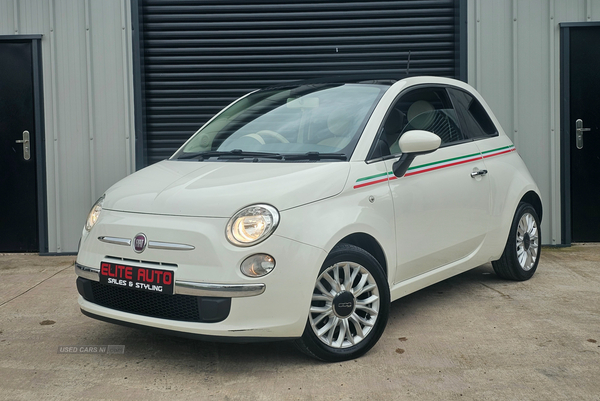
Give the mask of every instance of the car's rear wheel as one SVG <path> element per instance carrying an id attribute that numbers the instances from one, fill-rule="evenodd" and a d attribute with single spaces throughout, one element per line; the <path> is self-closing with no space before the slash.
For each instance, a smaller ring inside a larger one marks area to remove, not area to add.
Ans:
<path id="1" fill-rule="evenodd" d="M 388 319 L 390 300 L 389 287 L 382 267 L 374 257 L 359 247 L 347 244 L 340 244 L 333 249 L 325 261 L 320 271 L 314 287 L 308 320 L 303 335 L 297 342 L 298 347 L 309 355 L 325 361 L 342 361 L 357 358 L 372 348 L 382 335 Z"/>
<path id="2" fill-rule="evenodd" d="M 541 247 L 541 240 L 540 223 L 539 218 L 534 208 L 529 203 L 520 203 L 514 216 L 506 246 L 500 259 L 492 263 L 494 270 L 499 277 L 506 279 L 521 281 L 527 280 L 532 277 L 536 270 L 539 262 Z"/>

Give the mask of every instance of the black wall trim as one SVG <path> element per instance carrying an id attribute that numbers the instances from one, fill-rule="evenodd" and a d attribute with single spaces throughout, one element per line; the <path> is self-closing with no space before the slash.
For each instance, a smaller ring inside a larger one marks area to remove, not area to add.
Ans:
<path id="1" fill-rule="evenodd" d="M 6 40 L 10 41 L 21 40 L 21 41 L 26 40 L 41 40 L 43 36 L 42 34 L 29 34 L 27 35 L 0 35 L 0 40 Z"/>
<path id="2" fill-rule="evenodd" d="M 570 144 L 569 140 L 570 136 L 570 85 L 569 81 L 570 73 L 570 33 L 569 28 L 560 23 L 560 114 L 561 118 L 560 135 L 560 144 L 561 148 L 560 157 L 561 197 L 561 244 L 567 245 L 571 245 L 571 201 L 570 178 Z"/>
<path id="3" fill-rule="evenodd" d="M 143 43 L 141 39 L 141 29 L 142 25 L 140 22 L 140 5 L 138 0 L 131 0 L 132 28 L 132 38 L 133 44 L 132 48 L 133 54 L 133 75 L 134 97 L 134 112 L 136 168 L 139 170 L 147 165 L 147 153 L 145 145 L 146 141 L 144 123 L 144 98 L 142 90 L 143 86 L 143 67 L 142 63 L 143 47 Z"/>
<path id="4" fill-rule="evenodd" d="M 46 171 L 46 150 L 43 98 L 43 82 L 41 37 L 32 41 L 33 63 L 34 108 L 36 132 L 36 159 L 37 179 L 38 213 L 39 253 L 48 252 L 48 235 L 47 194 Z"/>
<path id="5" fill-rule="evenodd" d="M 600 26 L 600 21 L 594 21 L 590 22 L 576 22 L 564 23 L 566 22 L 559 23 L 559 27 L 562 28 L 568 28 L 589 27 L 595 27 Z"/>
<path id="6" fill-rule="evenodd" d="M 466 83 L 468 80 L 468 0 L 459 0 L 459 4 L 457 10 L 457 27 L 458 31 L 457 38 L 457 58 L 456 56 L 457 63 L 456 70 L 457 74 L 456 78 Z"/>

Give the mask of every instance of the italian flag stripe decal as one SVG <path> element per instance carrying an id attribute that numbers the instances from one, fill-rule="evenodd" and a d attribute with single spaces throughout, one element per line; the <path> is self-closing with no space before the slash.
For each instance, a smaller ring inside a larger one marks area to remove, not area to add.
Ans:
<path id="1" fill-rule="evenodd" d="M 509 145 L 511 146 L 508 146 L 492 150 L 482 152 L 483 159 L 495 156 L 512 152 L 516 150 L 515 146 L 513 145 Z"/>
<path id="2" fill-rule="evenodd" d="M 448 167 L 469 163 L 475 161 L 509 153 L 516 150 L 513 145 L 503 147 L 478 153 L 466 155 L 458 157 L 410 167 L 404 177 L 415 175 L 441 169 Z M 357 179 L 353 188 L 356 189 L 388 181 L 398 179 L 392 172 L 388 172 Z"/>
<path id="3" fill-rule="evenodd" d="M 410 167 L 406 172 L 405 176 L 410 176 L 422 173 L 436 170 L 444 168 L 459 165 L 483 159 L 480 153 L 473 154 L 464 156 L 422 165 Z"/>
<path id="4" fill-rule="evenodd" d="M 388 173 L 383 173 L 376 175 L 368 177 L 361 178 L 357 180 L 353 188 L 355 189 L 383 182 L 388 182 L 386 181 L 398 178 L 391 172 L 386 172 Z"/>

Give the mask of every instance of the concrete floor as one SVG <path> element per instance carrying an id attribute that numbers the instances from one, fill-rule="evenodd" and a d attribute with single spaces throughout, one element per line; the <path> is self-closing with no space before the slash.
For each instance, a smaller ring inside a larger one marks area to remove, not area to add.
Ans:
<path id="1" fill-rule="evenodd" d="M 78 309 L 73 267 L 74 257 L 40 257 L 36 255 L 0 254 L 0 399 L 15 400 L 122 399 L 291 400 L 600 400 L 600 245 L 579 245 L 571 248 L 544 249 L 538 272 L 529 282 L 508 282 L 497 279 L 490 265 L 486 265 L 401 299 L 392 305 L 389 323 L 379 343 L 363 358 L 343 363 L 328 364 L 315 361 L 299 353 L 290 343 L 222 344 L 194 341 L 155 334 L 101 322 L 83 316 Z M 59 346 L 125 345 L 124 354 L 58 354 Z"/>

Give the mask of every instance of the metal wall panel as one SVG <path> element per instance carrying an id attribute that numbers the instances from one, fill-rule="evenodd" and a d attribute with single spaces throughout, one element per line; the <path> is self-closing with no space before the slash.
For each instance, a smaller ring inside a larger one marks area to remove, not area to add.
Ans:
<path id="1" fill-rule="evenodd" d="M 279 82 L 312 78 L 325 75 L 356 73 L 385 73 L 400 78 L 405 76 L 410 51 L 410 73 L 456 77 L 460 74 L 456 67 L 458 36 L 457 12 L 460 0 L 444 0 L 322 1 L 287 1 L 267 0 L 252 2 L 238 0 L 216 1 L 212 0 L 196 1 L 139 0 L 143 78 L 143 89 L 144 123 L 148 163 L 154 163 L 169 156 L 198 128 L 232 100 L 250 91 Z"/>
<path id="2" fill-rule="evenodd" d="M 559 63 L 560 59 L 559 23 L 564 22 L 600 21 L 600 0 L 530 0 L 526 1 L 468 0 L 468 82 L 481 92 L 494 111 L 504 129 L 513 140 L 519 152 L 539 186 L 543 197 L 544 216 L 542 237 L 544 244 L 561 244 L 560 160 L 560 87 Z"/>
<path id="3" fill-rule="evenodd" d="M 48 252 L 53 253 L 75 252 L 85 218 L 93 202 L 112 184 L 133 171 L 133 139 L 131 29 L 130 5 L 128 0 L 0 0 L 0 34 L 42 34 L 42 46 L 47 194 L 48 220 Z"/>
<path id="4" fill-rule="evenodd" d="M 15 3 L 12 1 L 4 0 L 0 2 L 0 34 L 6 35 L 9 34 L 15 34 L 15 29 L 14 11 Z"/>

